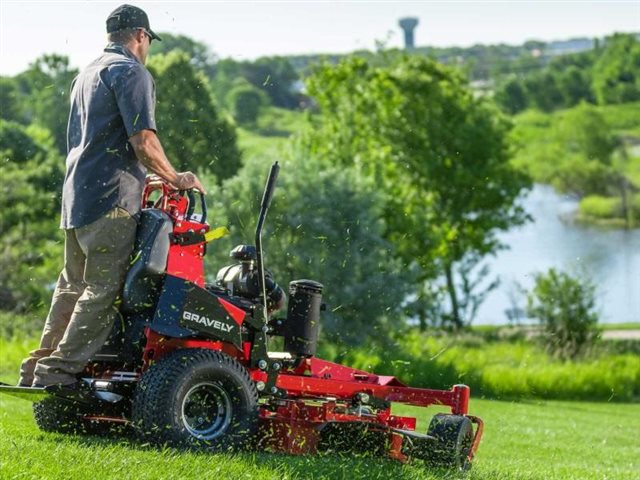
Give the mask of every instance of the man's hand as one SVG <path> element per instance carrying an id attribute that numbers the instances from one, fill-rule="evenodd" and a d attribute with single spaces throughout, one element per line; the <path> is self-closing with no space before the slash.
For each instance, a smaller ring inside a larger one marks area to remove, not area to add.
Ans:
<path id="1" fill-rule="evenodd" d="M 187 171 L 189 172 L 183 172 L 177 173 L 177 180 L 171 183 L 179 190 L 186 190 L 194 188 L 201 192 L 201 193 L 206 194 L 206 190 L 205 190 L 197 176 L 193 172 Z"/>

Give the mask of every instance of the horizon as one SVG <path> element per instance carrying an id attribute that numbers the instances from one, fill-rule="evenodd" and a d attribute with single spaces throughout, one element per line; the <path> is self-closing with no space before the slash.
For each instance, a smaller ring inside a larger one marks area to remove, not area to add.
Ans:
<path id="1" fill-rule="evenodd" d="M 619 1 L 563 2 L 498 1 L 470 2 L 401 2 L 359 1 L 337 2 L 318 1 L 216 2 L 211 1 L 169 2 L 133 2 L 148 13 L 153 31 L 187 36 L 208 46 L 217 57 L 250 60 L 268 56 L 339 55 L 361 50 L 375 51 L 380 42 L 388 48 L 401 48 L 404 44 L 402 32 L 398 24 L 400 17 L 418 17 L 419 23 L 415 31 L 416 47 L 467 48 L 476 45 L 521 45 L 527 41 L 558 42 L 581 38 L 601 38 L 617 33 L 637 34 L 640 29 L 640 2 Z M 71 68 L 82 68 L 100 54 L 106 42 L 105 17 L 123 1 L 71 1 L 56 2 L 4 0 L 0 5 L 0 75 L 15 75 L 26 70 L 35 59 L 45 54 L 55 53 L 68 56 Z"/>

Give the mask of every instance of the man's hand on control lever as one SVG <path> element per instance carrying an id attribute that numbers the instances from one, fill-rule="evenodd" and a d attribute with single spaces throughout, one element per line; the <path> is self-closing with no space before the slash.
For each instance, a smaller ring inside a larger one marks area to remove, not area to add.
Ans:
<path id="1" fill-rule="evenodd" d="M 181 172 L 177 173 L 177 180 L 171 183 L 179 190 L 186 190 L 194 188 L 201 192 L 201 193 L 206 194 L 205 190 L 197 176 L 193 173 L 189 171 L 185 172 Z"/>

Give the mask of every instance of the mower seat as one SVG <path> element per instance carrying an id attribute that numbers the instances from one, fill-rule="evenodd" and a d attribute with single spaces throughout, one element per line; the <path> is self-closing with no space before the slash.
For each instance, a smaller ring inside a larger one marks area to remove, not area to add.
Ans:
<path id="1" fill-rule="evenodd" d="M 170 234 L 173 230 L 173 223 L 167 214 L 157 209 L 143 209 L 138 228 L 132 264 L 126 276 L 122 297 L 121 311 L 129 315 L 141 313 L 147 310 L 154 308 L 160 293 L 161 285 L 167 264 L 167 260 L 170 244 Z"/>

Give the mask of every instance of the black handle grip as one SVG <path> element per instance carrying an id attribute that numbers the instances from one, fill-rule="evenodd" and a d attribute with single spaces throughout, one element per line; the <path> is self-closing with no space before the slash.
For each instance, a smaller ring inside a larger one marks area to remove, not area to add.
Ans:
<path id="1" fill-rule="evenodd" d="M 275 183 L 277 179 L 280 167 L 277 161 L 271 167 L 268 179 L 265 188 L 261 204 L 261 209 L 267 209 L 271 202 L 275 189 Z"/>
<path id="2" fill-rule="evenodd" d="M 190 189 L 185 192 L 189 200 L 189 206 L 185 216 L 187 220 L 191 220 L 196 207 L 196 199 L 194 193 L 194 189 Z M 200 199 L 200 203 L 202 214 L 201 223 L 206 223 L 207 217 L 207 207 L 203 193 L 199 191 L 196 192 L 199 194 Z"/>

